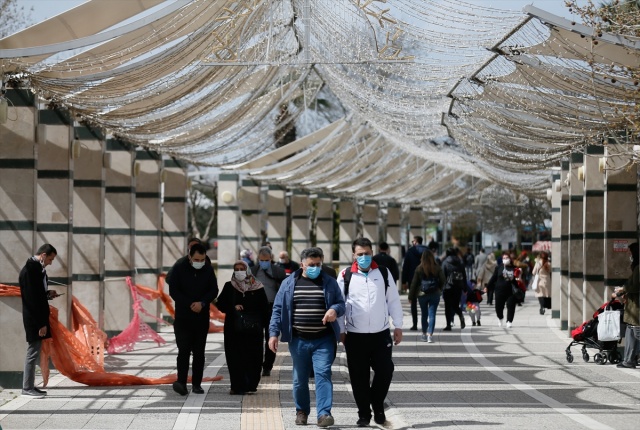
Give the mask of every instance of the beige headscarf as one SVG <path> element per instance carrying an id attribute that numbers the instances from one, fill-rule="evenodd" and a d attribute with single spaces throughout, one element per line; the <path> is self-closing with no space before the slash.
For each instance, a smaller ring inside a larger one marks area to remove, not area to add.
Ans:
<path id="1" fill-rule="evenodd" d="M 246 278 L 242 281 L 237 280 L 235 277 L 235 269 L 233 275 L 232 273 L 231 283 L 234 288 L 238 291 L 243 294 L 248 291 L 251 291 L 263 288 L 263 284 L 255 278 L 249 269 L 248 264 L 241 260 L 239 260 L 234 263 L 233 267 L 240 264 L 244 266 L 247 274 Z"/>

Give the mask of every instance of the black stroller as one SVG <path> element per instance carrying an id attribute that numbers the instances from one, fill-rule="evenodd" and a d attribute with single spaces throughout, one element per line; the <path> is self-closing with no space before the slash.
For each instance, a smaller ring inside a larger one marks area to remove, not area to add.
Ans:
<path id="1" fill-rule="evenodd" d="M 608 307 L 612 310 L 623 310 L 623 305 L 617 299 L 613 299 L 605 303 L 593 313 L 593 319 L 585 322 L 580 326 L 573 330 L 571 334 L 573 340 L 566 349 L 566 359 L 568 363 L 572 363 L 574 358 L 570 348 L 575 345 L 582 345 L 582 357 L 585 362 L 588 362 L 590 358 L 587 348 L 590 348 L 598 350 L 593 357 L 596 364 L 604 364 L 608 362 L 615 364 L 619 363 L 622 359 L 621 354 L 617 351 L 617 347 L 620 341 L 598 341 L 597 336 L 598 316 Z"/>

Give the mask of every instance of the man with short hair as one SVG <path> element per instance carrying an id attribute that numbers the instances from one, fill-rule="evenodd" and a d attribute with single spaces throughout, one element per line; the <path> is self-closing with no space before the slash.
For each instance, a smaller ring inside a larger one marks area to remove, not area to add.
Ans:
<path id="1" fill-rule="evenodd" d="M 390 254 L 390 248 L 387 242 L 379 242 L 378 249 L 379 247 L 379 253 L 374 256 L 373 259 L 377 264 L 387 267 L 391 273 L 393 277 L 395 282 L 397 283 L 399 279 L 399 270 L 397 262 Z"/>
<path id="2" fill-rule="evenodd" d="M 204 394 L 201 384 L 204 370 L 206 341 L 209 328 L 209 307 L 218 294 L 217 280 L 212 266 L 206 264 L 206 250 L 201 243 L 193 243 L 189 249 L 189 255 L 187 259 L 181 258 L 174 264 L 167 277 L 166 281 L 169 286 L 169 292 L 175 303 L 175 314 L 174 329 L 176 344 L 178 348 L 177 365 L 177 380 L 173 385 L 174 391 L 182 395 L 187 395 L 188 391 L 186 386 L 188 374 L 190 356 L 193 355 L 192 370 L 192 392 L 196 394 Z"/>
<path id="3" fill-rule="evenodd" d="M 48 290 L 48 279 L 45 268 L 53 262 L 57 255 L 56 249 L 51 244 L 44 244 L 37 251 L 35 255 L 29 258 L 19 274 L 19 283 L 21 294 L 23 321 L 28 345 L 25 361 L 23 379 L 22 397 L 42 398 L 48 393 L 35 387 L 35 366 L 40 364 L 39 359 L 42 344 L 42 340 L 51 338 L 49 319 L 50 312 L 48 301 L 59 296 L 56 290 Z"/>
<path id="4" fill-rule="evenodd" d="M 269 319 L 271 316 L 274 300 L 282 282 L 287 276 L 286 272 L 279 266 L 273 263 L 273 253 L 270 247 L 265 246 L 259 249 L 258 254 L 258 264 L 250 269 L 254 277 L 263 284 L 266 295 L 269 302 Z M 269 377 L 275 361 L 275 355 L 268 346 L 269 336 L 268 327 L 265 327 L 265 344 L 262 376 Z"/>
<path id="5" fill-rule="evenodd" d="M 333 395 L 333 387 L 331 379 L 331 366 L 335 358 L 336 344 L 340 337 L 340 327 L 337 319 L 344 315 L 345 309 L 344 299 L 336 281 L 322 271 L 322 255 L 317 248 L 307 248 L 301 252 L 302 268 L 285 279 L 275 298 L 269 328 L 269 348 L 275 354 L 278 348 L 278 336 L 282 342 L 288 342 L 293 364 L 293 396 L 296 409 L 296 425 L 306 425 L 310 411 L 309 375 L 312 368 L 315 374 L 317 423 L 318 427 L 327 427 L 334 424 L 334 419 L 331 414 Z"/>
<path id="6" fill-rule="evenodd" d="M 402 285 L 403 291 L 407 290 L 408 286 L 412 281 L 416 269 L 420 263 L 422 254 L 428 248 L 422 244 L 424 239 L 420 236 L 414 236 L 412 243 L 412 245 L 407 252 L 404 259 L 402 269 Z M 417 321 L 418 317 L 417 304 L 417 300 L 412 300 L 410 303 L 411 314 L 412 318 L 412 325 L 410 330 L 417 331 Z"/>
<path id="7" fill-rule="evenodd" d="M 341 339 L 345 347 L 349 374 L 354 397 L 358 408 L 358 426 L 365 427 L 369 425 L 372 411 L 375 423 L 384 425 L 386 421 L 384 406 L 384 400 L 388 392 L 394 371 L 394 364 L 392 360 L 392 344 L 398 345 L 402 339 L 403 314 L 399 294 L 394 280 L 389 271 L 385 270 L 387 278 L 386 283 L 382 270 L 372 259 L 372 242 L 366 238 L 357 238 L 352 245 L 354 262 L 352 266 L 342 271 L 338 277 L 338 285 L 343 292 L 347 311 L 344 318 L 339 318 Z M 393 322 L 395 328 L 391 336 L 389 316 Z M 375 375 L 370 383 L 370 367 Z"/>
<path id="8" fill-rule="evenodd" d="M 300 265 L 294 261 L 290 260 L 289 255 L 287 251 L 281 251 L 279 254 L 278 266 L 284 270 L 287 276 L 299 269 Z"/>

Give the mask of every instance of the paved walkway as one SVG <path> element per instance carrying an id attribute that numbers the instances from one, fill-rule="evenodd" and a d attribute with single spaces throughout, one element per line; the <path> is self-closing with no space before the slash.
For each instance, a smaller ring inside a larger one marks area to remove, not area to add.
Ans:
<path id="1" fill-rule="evenodd" d="M 529 296 L 524 306 L 518 308 L 512 330 L 498 327 L 494 313 L 484 304 L 483 326 L 443 332 L 444 322 L 442 302 L 439 311 L 433 345 L 421 342 L 419 332 L 405 331 L 404 342 L 393 350 L 396 370 L 387 401 L 388 428 L 399 429 L 453 428 L 476 429 L 636 429 L 640 420 L 640 370 L 620 369 L 611 364 L 600 365 L 582 360 L 579 348 L 574 349 L 575 362 L 568 364 L 564 352 L 571 339 L 557 329 L 551 317 L 539 315 L 535 299 Z M 206 375 L 223 375 L 223 381 L 203 385 L 207 395 L 178 396 L 169 386 L 121 387 L 85 387 L 54 373 L 46 399 L 33 400 L 20 398 L 15 390 L 0 391 L 0 426 L 4 429 L 186 429 L 293 429 L 295 414 L 291 394 L 291 361 L 284 347 L 279 354 L 271 377 L 263 379 L 256 395 L 230 396 L 221 334 L 213 334 L 208 337 Z M 107 357 L 106 364 L 110 370 L 149 376 L 161 376 L 175 371 L 176 350 L 172 332 L 162 332 L 168 346 L 158 348 L 149 344 L 141 344 L 135 352 Z M 354 428 L 357 415 L 350 388 L 343 349 L 341 345 L 334 367 L 334 428 Z M 315 421 L 315 412 L 312 408 L 310 423 Z M 405 324 L 410 320 L 406 306 Z"/>

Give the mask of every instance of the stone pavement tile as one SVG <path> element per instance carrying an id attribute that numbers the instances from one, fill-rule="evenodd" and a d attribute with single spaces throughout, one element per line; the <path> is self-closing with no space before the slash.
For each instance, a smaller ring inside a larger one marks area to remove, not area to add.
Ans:
<path id="1" fill-rule="evenodd" d="M 50 414 L 28 413 L 21 413 L 17 414 L 11 414 L 0 421 L 0 425 L 4 430 L 17 429 L 36 429 L 50 417 Z"/>
<path id="2" fill-rule="evenodd" d="M 93 414 L 76 414 L 72 415 L 63 415 L 51 416 L 39 427 L 45 429 L 61 429 L 70 430 L 81 429 L 85 428 L 86 424 L 93 418 Z"/>
<path id="3" fill-rule="evenodd" d="M 145 413 L 147 412 L 137 414 L 130 424 L 128 428 L 134 430 L 168 430 L 172 429 L 179 413 L 161 413 L 157 412 L 153 413 Z"/>
<path id="4" fill-rule="evenodd" d="M 106 412 L 96 414 L 85 424 L 84 428 L 89 429 L 118 429 L 120 430 L 129 428 L 130 424 L 134 420 L 136 415 L 132 413 L 115 413 L 114 409 Z"/>

